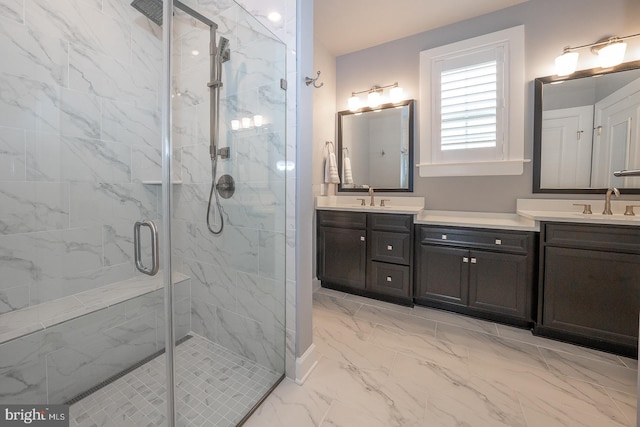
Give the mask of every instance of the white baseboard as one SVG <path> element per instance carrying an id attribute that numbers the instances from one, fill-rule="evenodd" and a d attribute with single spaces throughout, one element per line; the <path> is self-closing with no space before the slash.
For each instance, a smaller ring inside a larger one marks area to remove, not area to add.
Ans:
<path id="1" fill-rule="evenodd" d="M 306 380 L 312 371 L 318 363 L 317 356 L 315 349 L 315 344 L 311 344 L 304 354 L 296 359 L 296 376 L 295 381 L 298 385 L 302 385 Z"/>
<path id="2" fill-rule="evenodd" d="M 315 292 L 321 288 L 321 282 L 319 279 L 315 278 L 313 278 L 312 281 L 312 291 Z"/>

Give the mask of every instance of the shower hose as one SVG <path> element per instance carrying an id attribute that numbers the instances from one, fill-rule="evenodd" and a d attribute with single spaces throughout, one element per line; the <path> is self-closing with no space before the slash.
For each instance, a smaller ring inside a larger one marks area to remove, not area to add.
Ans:
<path id="1" fill-rule="evenodd" d="M 210 232 L 215 235 L 218 235 L 222 233 L 224 226 L 223 209 L 220 203 L 219 196 L 218 192 L 215 187 L 215 183 L 217 168 L 217 155 L 213 155 L 211 158 L 212 168 L 212 178 L 207 210 L 207 216 L 206 220 L 207 226 Z M 213 229 L 210 223 L 212 201 L 215 196 L 215 201 L 220 220 L 220 224 L 218 229 L 216 230 Z"/>

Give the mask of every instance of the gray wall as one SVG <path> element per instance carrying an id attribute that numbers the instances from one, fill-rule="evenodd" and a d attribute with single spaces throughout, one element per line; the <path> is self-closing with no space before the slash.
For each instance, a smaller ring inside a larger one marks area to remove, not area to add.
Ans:
<path id="1" fill-rule="evenodd" d="M 406 97 L 417 99 L 419 108 L 419 52 L 428 49 L 519 25 L 525 24 L 526 73 L 525 144 L 525 157 L 531 159 L 533 148 L 533 80 L 537 77 L 554 74 L 554 60 L 565 46 L 576 46 L 594 42 L 603 37 L 613 35 L 624 36 L 640 32 L 640 2 L 636 0 L 531 0 L 525 3 L 496 12 L 343 56 L 337 58 L 336 111 L 344 110 L 351 92 L 363 90 L 376 84 L 385 85 L 398 81 L 405 91 Z M 516 198 L 546 197 L 550 199 L 551 195 L 532 195 L 532 163 L 527 163 L 522 176 L 498 177 L 467 177 L 421 178 L 414 167 L 414 195 L 426 196 L 427 209 L 506 212 L 515 212 Z M 595 68 L 597 58 L 584 48 L 580 53 L 578 69 Z M 638 59 L 640 55 L 640 41 L 631 38 L 628 43 L 626 60 Z M 416 164 L 420 158 L 419 140 L 420 130 L 416 125 Z"/>

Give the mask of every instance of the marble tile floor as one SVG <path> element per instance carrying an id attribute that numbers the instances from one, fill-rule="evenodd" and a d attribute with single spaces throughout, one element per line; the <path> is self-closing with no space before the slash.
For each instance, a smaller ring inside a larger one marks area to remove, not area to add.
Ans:
<path id="1" fill-rule="evenodd" d="M 313 313 L 314 342 L 320 355 L 318 364 L 301 387 L 288 379 L 282 382 L 244 425 L 248 427 L 390 427 L 394 426 L 545 427 L 566 426 L 585 427 L 636 426 L 636 389 L 637 361 L 606 353 L 534 336 L 528 331 L 424 307 L 407 308 L 320 288 L 314 295 Z"/>
<path id="2" fill-rule="evenodd" d="M 193 333 L 191 338 L 178 345 L 175 352 L 176 368 L 175 374 L 177 409 L 177 426 L 231 427 L 236 425 L 276 382 L 280 375 L 261 366 Z M 121 427 L 166 426 L 165 390 L 165 358 L 163 354 L 70 406 L 71 427 Z"/>

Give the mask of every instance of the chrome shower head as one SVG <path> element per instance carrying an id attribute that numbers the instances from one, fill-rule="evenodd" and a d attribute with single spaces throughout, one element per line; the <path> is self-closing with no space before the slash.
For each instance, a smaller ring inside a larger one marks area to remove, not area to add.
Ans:
<path id="1" fill-rule="evenodd" d="M 222 60 L 222 62 L 227 62 L 230 58 L 230 47 L 229 49 L 230 41 L 226 38 L 221 36 L 219 39 L 218 50 L 218 55 Z"/>
<path id="2" fill-rule="evenodd" d="M 163 4 L 161 0 L 134 0 L 130 5 L 140 12 L 149 19 L 159 26 L 163 25 L 162 24 L 163 16 Z"/>

